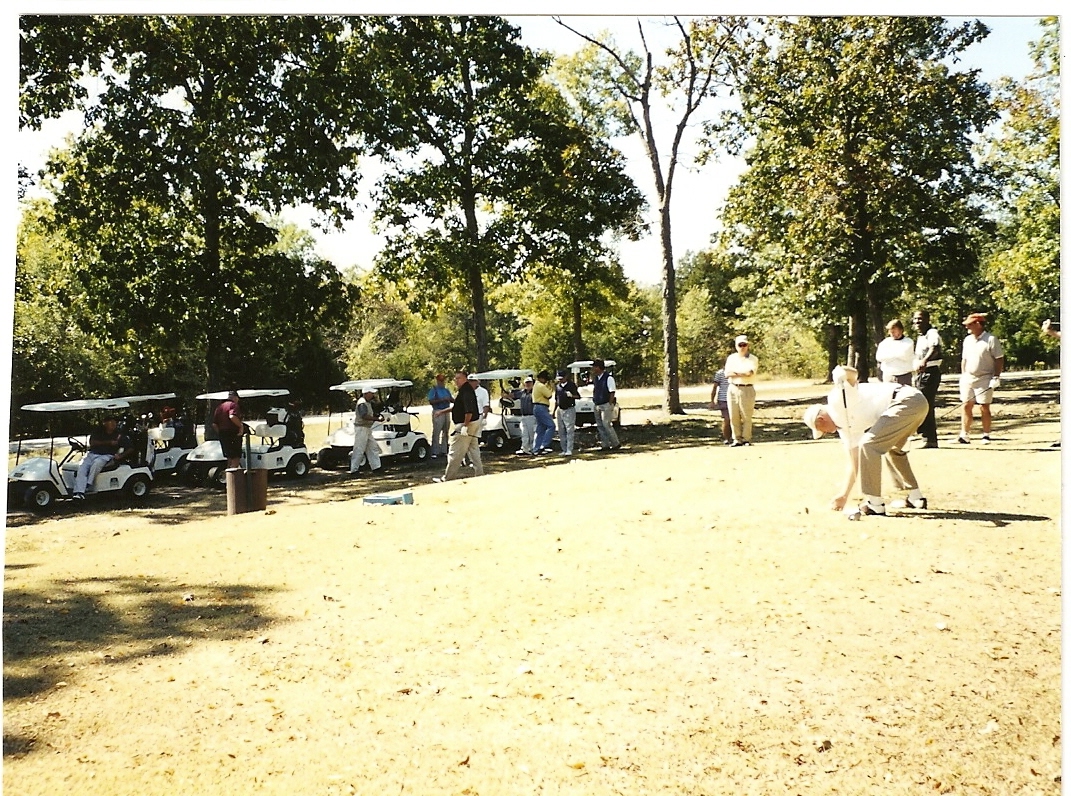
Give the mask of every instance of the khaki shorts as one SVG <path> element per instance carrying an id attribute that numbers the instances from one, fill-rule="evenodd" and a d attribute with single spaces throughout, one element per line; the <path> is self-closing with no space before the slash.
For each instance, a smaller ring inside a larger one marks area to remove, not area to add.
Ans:
<path id="1" fill-rule="evenodd" d="M 993 375 L 973 376 L 969 374 L 961 374 L 959 385 L 961 404 L 973 399 L 976 404 L 990 404 L 993 399 L 994 390 L 988 388 Z"/>

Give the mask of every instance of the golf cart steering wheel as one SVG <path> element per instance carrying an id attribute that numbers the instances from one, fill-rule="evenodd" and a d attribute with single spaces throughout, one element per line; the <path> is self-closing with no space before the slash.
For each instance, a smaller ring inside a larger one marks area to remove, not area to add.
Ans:
<path id="1" fill-rule="evenodd" d="M 87 451 L 87 447 L 84 443 L 79 440 L 72 437 L 68 437 L 68 441 L 71 448 L 76 451 L 81 452 Z"/>

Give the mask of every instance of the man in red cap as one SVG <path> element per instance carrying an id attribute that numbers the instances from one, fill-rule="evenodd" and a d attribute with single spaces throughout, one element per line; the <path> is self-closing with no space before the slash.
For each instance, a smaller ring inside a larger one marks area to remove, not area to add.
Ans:
<path id="1" fill-rule="evenodd" d="M 973 409 L 976 403 L 979 407 L 982 427 L 982 443 L 990 443 L 991 417 L 991 406 L 994 390 L 1000 386 L 1000 377 L 1004 364 L 1004 353 L 1000 341 L 985 330 L 986 314 L 975 312 L 968 315 L 963 322 L 969 333 L 964 339 L 962 346 L 960 383 L 960 399 L 962 403 L 962 423 L 958 443 L 968 444 L 973 423 Z"/>

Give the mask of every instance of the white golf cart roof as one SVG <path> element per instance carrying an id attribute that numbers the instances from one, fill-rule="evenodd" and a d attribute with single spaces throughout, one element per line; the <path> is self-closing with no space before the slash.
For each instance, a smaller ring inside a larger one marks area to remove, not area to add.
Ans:
<path id="1" fill-rule="evenodd" d="M 22 405 L 22 410 L 37 412 L 58 412 L 92 410 L 111 410 L 128 408 L 129 404 L 126 399 L 116 398 L 114 399 L 83 399 Z"/>
<path id="2" fill-rule="evenodd" d="M 534 371 L 530 369 L 498 369 L 484 372 L 469 374 L 469 379 L 484 380 L 499 380 L 524 377 L 534 375 Z"/>
<path id="3" fill-rule="evenodd" d="M 593 365 L 593 360 L 580 360 L 571 363 L 567 366 L 571 371 L 576 372 L 583 369 L 588 369 Z M 606 368 L 614 367 L 617 363 L 613 360 L 608 359 L 604 361 Z"/>
<path id="4" fill-rule="evenodd" d="M 289 390 L 283 389 L 239 389 L 237 392 L 240 398 L 275 397 L 281 397 L 289 395 Z M 226 400 L 230 393 L 229 389 L 197 395 L 194 400 Z"/>
<path id="5" fill-rule="evenodd" d="M 173 400 L 177 398 L 177 394 L 173 392 L 167 393 L 151 394 L 126 396 L 117 399 L 125 401 L 131 404 L 153 401 Z"/>
<path id="6" fill-rule="evenodd" d="M 347 392 L 360 392 L 362 393 L 367 391 L 376 392 L 381 389 L 387 389 L 395 387 L 409 387 L 413 385 L 412 380 L 399 380 L 387 378 L 381 378 L 379 379 L 351 380 L 330 387 L 331 390 Z"/>

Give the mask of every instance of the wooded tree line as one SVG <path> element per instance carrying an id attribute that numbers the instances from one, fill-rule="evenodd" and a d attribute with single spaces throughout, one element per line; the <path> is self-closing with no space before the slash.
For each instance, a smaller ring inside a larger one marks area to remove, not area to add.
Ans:
<path id="1" fill-rule="evenodd" d="M 73 107 L 84 112 L 85 126 L 33 176 L 20 169 L 20 190 L 32 183 L 46 192 L 22 203 L 15 290 L 12 404 L 79 396 L 175 390 L 186 395 L 227 385 L 288 387 L 309 406 L 324 406 L 330 384 L 348 377 L 397 376 L 425 384 L 434 372 L 459 367 L 559 367 L 574 358 L 614 357 L 622 385 L 663 384 L 666 409 L 679 412 L 678 383 L 708 381 L 738 332 L 747 331 L 768 372 L 823 378 L 831 361 L 854 357 L 865 372 L 886 320 L 925 305 L 954 346 L 966 310 L 988 310 L 1014 364 L 1059 359 L 1037 324 L 1059 312 L 1059 32 L 1055 18 L 1042 21 L 1030 77 L 991 86 L 953 65 L 959 52 L 987 34 L 981 22 L 953 26 L 936 17 L 714 18 L 670 21 L 678 42 L 664 52 L 624 50 L 605 34 L 587 34 L 578 55 L 556 60 L 521 44 L 519 30 L 498 17 L 23 16 L 20 20 L 20 126 L 32 128 Z M 742 153 L 748 167 L 730 194 L 709 249 L 673 256 L 670 199 L 685 130 L 702 120 L 701 161 L 726 153 Z M 343 227 L 371 164 L 379 174 L 371 209 L 385 245 L 369 272 L 343 272 L 316 255 L 310 234 L 278 220 L 284 207 L 309 205 L 321 225 Z M 638 286 L 622 274 L 616 242 L 646 234 L 644 195 L 627 175 L 615 138 L 638 134 L 650 160 L 663 262 L 660 286 Z M 650 113 L 663 96 L 679 122 L 663 134 Z M 699 116 L 717 98 L 723 113 Z"/>

